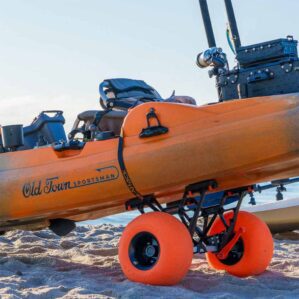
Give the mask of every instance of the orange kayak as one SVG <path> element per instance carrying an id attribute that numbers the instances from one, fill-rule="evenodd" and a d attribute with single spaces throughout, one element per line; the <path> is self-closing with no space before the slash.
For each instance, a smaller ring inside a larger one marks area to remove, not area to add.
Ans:
<path id="1" fill-rule="evenodd" d="M 237 100 L 198 107 L 181 104 L 152 102 L 143 104 L 130 110 L 122 125 L 123 137 L 123 149 L 122 156 L 127 172 L 135 189 L 141 194 L 154 194 L 160 203 L 170 202 L 182 197 L 185 187 L 190 184 L 207 180 L 216 180 L 218 184 L 217 190 L 228 190 L 237 187 L 299 175 L 299 94 Z M 106 140 L 87 142 L 82 149 L 71 149 L 63 151 L 57 151 L 51 146 L 40 148 L 0 154 L 0 226 L 4 227 L 23 225 L 36 222 L 42 226 L 43 221 L 55 218 L 63 218 L 78 221 L 96 218 L 125 211 L 125 202 L 134 197 L 131 187 L 125 179 L 121 170 L 118 150 L 119 146 L 119 137 Z M 168 129 L 164 134 L 140 139 L 140 132 L 148 126 L 147 114 L 153 108 L 162 126 Z"/>

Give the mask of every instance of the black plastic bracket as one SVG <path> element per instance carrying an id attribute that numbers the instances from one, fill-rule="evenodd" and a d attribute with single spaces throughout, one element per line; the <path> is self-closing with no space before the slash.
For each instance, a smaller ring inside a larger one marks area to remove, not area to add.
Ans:
<path id="1" fill-rule="evenodd" d="M 204 181 L 188 185 L 185 189 L 185 191 L 184 195 L 185 195 L 191 192 L 192 194 L 197 193 L 201 193 L 209 191 L 213 191 L 216 187 L 217 189 L 217 182 L 214 180 L 207 180 L 205 181 Z"/>
<path id="2" fill-rule="evenodd" d="M 141 214 L 144 214 L 144 208 L 147 207 L 151 208 L 154 211 L 160 211 L 164 212 L 165 210 L 153 195 L 148 195 L 141 198 L 134 198 L 126 202 L 125 205 L 127 211 L 132 211 L 130 210 L 138 209 Z"/>

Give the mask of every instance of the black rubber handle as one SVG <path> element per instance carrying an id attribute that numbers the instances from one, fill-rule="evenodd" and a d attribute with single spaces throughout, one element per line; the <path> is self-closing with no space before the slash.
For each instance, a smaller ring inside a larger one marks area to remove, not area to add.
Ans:
<path id="1" fill-rule="evenodd" d="M 146 138 L 160 135 L 165 134 L 168 132 L 168 128 L 165 127 L 160 125 L 161 126 L 155 126 L 149 127 L 142 129 L 141 133 L 139 135 L 140 138 Z"/>

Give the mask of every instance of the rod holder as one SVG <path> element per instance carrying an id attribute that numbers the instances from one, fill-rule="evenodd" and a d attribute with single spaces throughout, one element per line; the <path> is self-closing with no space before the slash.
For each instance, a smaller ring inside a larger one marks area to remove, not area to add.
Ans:
<path id="1" fill-rule="evenodd" d="M 207 2 L 206 0 L 199 0 L 199 3 L 201 11 L 203 21 L 207 38 L 209 47 L 211 48 L 216 47 L 216 44 L 213 30 L 210 16 L 208 7 Z"/>
<path id="2" fill-rule="evenodd" d="M 241 47 L 241 43 L 237 25 L 233 7 L 232 2 L 231 0 L 224 0 L 227 14 L 228 21 L 232 36 L 235 49 L 236 50 Z"/>

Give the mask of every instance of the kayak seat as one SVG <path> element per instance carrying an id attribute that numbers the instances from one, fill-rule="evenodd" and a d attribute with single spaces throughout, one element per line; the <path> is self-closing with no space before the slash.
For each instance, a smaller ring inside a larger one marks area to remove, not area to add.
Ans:
<path id="1" fill-rule="evenodd" d="M 112 132 L 114 135 L 116 137 L 120 135 L 122 125 L 125 118 L 127 114 L 127 110 L 105 109 L 107 110 L 88 110 L 83 112 L 78 115 L 75 121 L 71 131 L 69 135 L 69 139 L 72 140 L 77 133 L 83 134 L 85 139 L 91 139 L 91 131 L 95 131 L 94 137 L 100 132 Z M 195 101 L 192 97 L 184 96 L 173 96 L 163 102 L 183 103 L 182 104 L 196 105 Z M 95 124 L 97 127 L 92 128 Z M 138 105 L 142 103 L 141 102 L 136 104 Z M 99 140 L 103 140 L 101 137 Z"/>
<path id="2" fill-rule="evenodd" d="M 70 140 L 74 139 L 75 135 L 79 133 L 83 135 L 83 139 L 88 140 L 98 139 L 95 136 L 101 132 L 111 132 L 115 137 L 119 136 L 124 119 L 126 117 L 128 110 L 147 102 L 169 102 L 196 105 L 196 102 L 193 98 L 185 96 L 177 96 L 173 95 L 167 99 L 162 99 L 158 92 L 144 81 L 122 78 L 104 80 L 99 86 L 100 98 L 100 103 L 103 109 L 104 110 L 90 110 L 80 113 L 77 118 L 69 135 Z M 112 138 L 111 134 L 107 134 L 101 135 L 98 140 L 102 140 L 109 136 Z"/>
<path id="3" fill-rule="evenodd" d="M 100 131 L 111 131 L 117 136 L 119 136 L 124 119 L 126 117 L 127 113 L 126 111 L 116 110 L 112 110 L 105 114 L 98 125 Z"/>
<path id="4" fill-rule="evenodd" d="M 117 78 L 115 79 L 109 79 L 105 80 L 99 85 L 100 99 L 100 104 L 104 110 L 109 109 L 127 110 L 145 102 L 154 101 L 163 101 L 163 100 L 157 91 L 152 87 L 143 81 L 124 78 Z"/>
<path id="5" fill-rule="evenodd" d="M 75 121 L 69 136 L 68 136 L 70 140 L 74 139 L 75 135 L 79 133 L 83 134 L 83 137 L 87 139 L 92 139 L 91 133 L 94 132 L 94 138 L 98 134 L 104 132 L 111 132 L 109 135 L 111 139 L 113 133 L 113 136 L 119 136 L 121 130 L 122 124 L 127 113 L 126 111 L 118 110 L 108 110 L 104 111 L 98 110 L 90 110 L 82 112 L 78 115 Z M 103 140 L 104 136 L 109 136 L 104 134 L 97 140 Z M 100 118 L 98 123 L 95 119 Z"/>
<path id="6" fill-rule="evenodd" d="M 187 96 L 176 96 L 174 91 L 168 99 L 163 99 L 157 91 L 152 87 L 143 81 L 141 80 L 136 80 L 121 78 L 113 79 L 105 80 L 101 83 L 99 87 L 100 97 L 100 104 L 104 110 L 108 109 L 127 110 L 143 103 L 152 101 L 157 102 L 170 102 L 188 104 L 192 105 L 196 105 L 196 102 L 194 98 Z"/>

